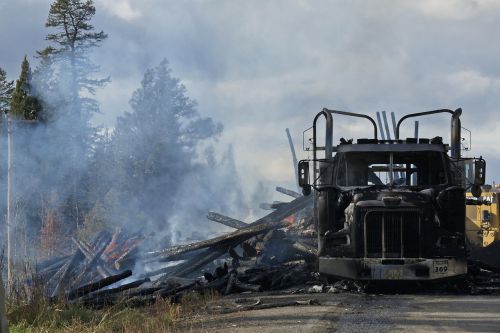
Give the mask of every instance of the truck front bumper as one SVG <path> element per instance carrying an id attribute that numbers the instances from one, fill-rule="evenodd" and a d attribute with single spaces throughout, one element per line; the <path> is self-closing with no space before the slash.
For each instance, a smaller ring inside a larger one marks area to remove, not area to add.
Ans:
<path id="1" fill-rule="evenodd" d="M 465 258 L 440 258 L 426 259 L 422 258 L 416 259 L 412 258 L 402 259 L 360 258 L 341 258 L 319 257 L 319 272 L 333 277 L 360 280 L 431 280 L 450 278 L 467 274 L 467 262 Z"/>

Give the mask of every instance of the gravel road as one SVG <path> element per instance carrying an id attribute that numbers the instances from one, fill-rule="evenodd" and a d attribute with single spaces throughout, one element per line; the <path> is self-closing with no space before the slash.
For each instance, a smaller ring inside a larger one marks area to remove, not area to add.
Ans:
<path id="1" fill-rule="evenodd" d="M 179 332 L 256 332 L 260 333 L 285 332 L 362 332 L 368 333 L 387 332 L 500 332 L 500 296 L 436 295 L 371 295 L 345 293 L 337 294 L 263 295 L 265 294 L 238 295 L 220 299 L 213 304 L 211 308 L 227 311 L 235 310 L 235 303 L 260 301 L 262 305 L 273 304 L 282 305 L 298 300 L 318 300 L 318 305 L 303 305 L 271 307 L 264 309 L 219 314 L 199 315 L 182 322 L 178 327 Z"/>

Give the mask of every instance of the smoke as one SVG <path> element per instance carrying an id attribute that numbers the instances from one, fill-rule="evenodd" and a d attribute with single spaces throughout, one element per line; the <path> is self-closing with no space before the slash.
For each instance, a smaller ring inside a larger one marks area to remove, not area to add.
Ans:
<path id="1" fill-rule="evenodd" d="M 248 208 L 242 191 L 238 172 L 235 166 L 232 146 L 228 147 L 221 157 L 217 159 L 214 147 L 210 146 L 203 152 L 203 159 L 197 167 L 184 177 L 174 204 L 176 208 L 169 220 L 173 230 L 172 237 L 172 243 L 176 243 L 180 240 L 175 236 L 188 236 L 191 232 L 194 239 L 203 239 L 210 235 L 224 231 L 232 231 L 231 228 L 221 226 L 206 219 L 207 211 L 215 211 L 240 219 L 245 219 L 248 214 Z"/>
<path id="2" fill-rule="evenodd" d="M 131 111 L 119 117 L 114 128 L 107 129 L 91 127 L 89 118 L 96 105 L 89 95 L 78 91 L 79 98 L 70 98 L 75 92 L 70 79 L 61 73 L 61 66 L 39 66 L 34 76 L 34 92 L 43 104 L 46 120 L 38 122 L 12 121 L 12 146 L 13 204 L 17 259 L 55 255 L 72 246 L 70 237 L 79 233 L 89 236 L 103 227 L 112 230 L 118 228 L 131 233 L 140 232 L 149 239 L 144 248 L 153 249 L 192 239 L 202 239 L 229 229 L 206 219 L 207 211 L 212 210 L 245 220 L 249 213 L 249 204 L 243 193 L 232 147 L 221 145 L 217 140 L 223 129 L 221 124 L 210 118 L 202 116 L 195 101 L 189 98 L 186 89 L 177 78 L 173 77 L 166 61 L 162 61 L 157 67 L 147 70 L 141 83 L 130 99 Z M 7 167 L 4 162 L 0 179 L 0 186 L 7 186 Z M 0 190 L 0 209 L 6 212 L 6 192 Z M 7 151 L 6 136 L 1 136 L 2 151 Z"/>

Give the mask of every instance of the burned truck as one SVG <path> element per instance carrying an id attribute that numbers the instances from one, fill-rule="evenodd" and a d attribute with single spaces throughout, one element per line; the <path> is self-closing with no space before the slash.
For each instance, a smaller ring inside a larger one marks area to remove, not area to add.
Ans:
<path id="1" fill-rule="evenodd" d="M 367 115 L 342 111 L 324 109 L 314 117 L 312 129 L 312 159 L 299 161 L 298 166 L 298 178 L 304 194 L 314 196 L 314 220 L 317 227 L 318 241 L 318 266 L 321 274 L 338 278 L 362 280 L 432 280 L 464 276 L 467 272 L 467 252 L 465 240 L 465 194 L 467 190 L 479 191 L 485 180 L 485 161 L 481 158 L 461 158 L 461 108 L 454 111 L 445 109 L 409 114 L 401 118 L 397 124 L 394 140 L 378 140 L 376 122 Z M 444 143 L 442 137 L 435 137 L 431 139 L 399 138 L 400 125 L 408 118 L 438 114 L 451 113 L 451 140 L 450 145 Z M 364 118 L 373 125 L 373 138 L 363 138 L 355 141 L 342 138 L 337 146 L 333 146 L 333 115 Z M 317 128 L 318 120 L 324 118 L 325 131 L 322 144 L 318 142 Z"/>

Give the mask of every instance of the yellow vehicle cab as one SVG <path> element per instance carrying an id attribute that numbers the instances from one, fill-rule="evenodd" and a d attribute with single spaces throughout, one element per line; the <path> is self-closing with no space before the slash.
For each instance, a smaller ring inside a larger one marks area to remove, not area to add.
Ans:
<path id="1" fill-rule="evenodd" d="M 500 238 L 499 231 L 499 203 L 500 185 L 487 186 L 483 186 L 481 197 L 475 198 L 471 193 L 467 193 L 467 198 L 466 215 L 466 235 L 470 245 L 480 247 L 487 247 Z"/>

